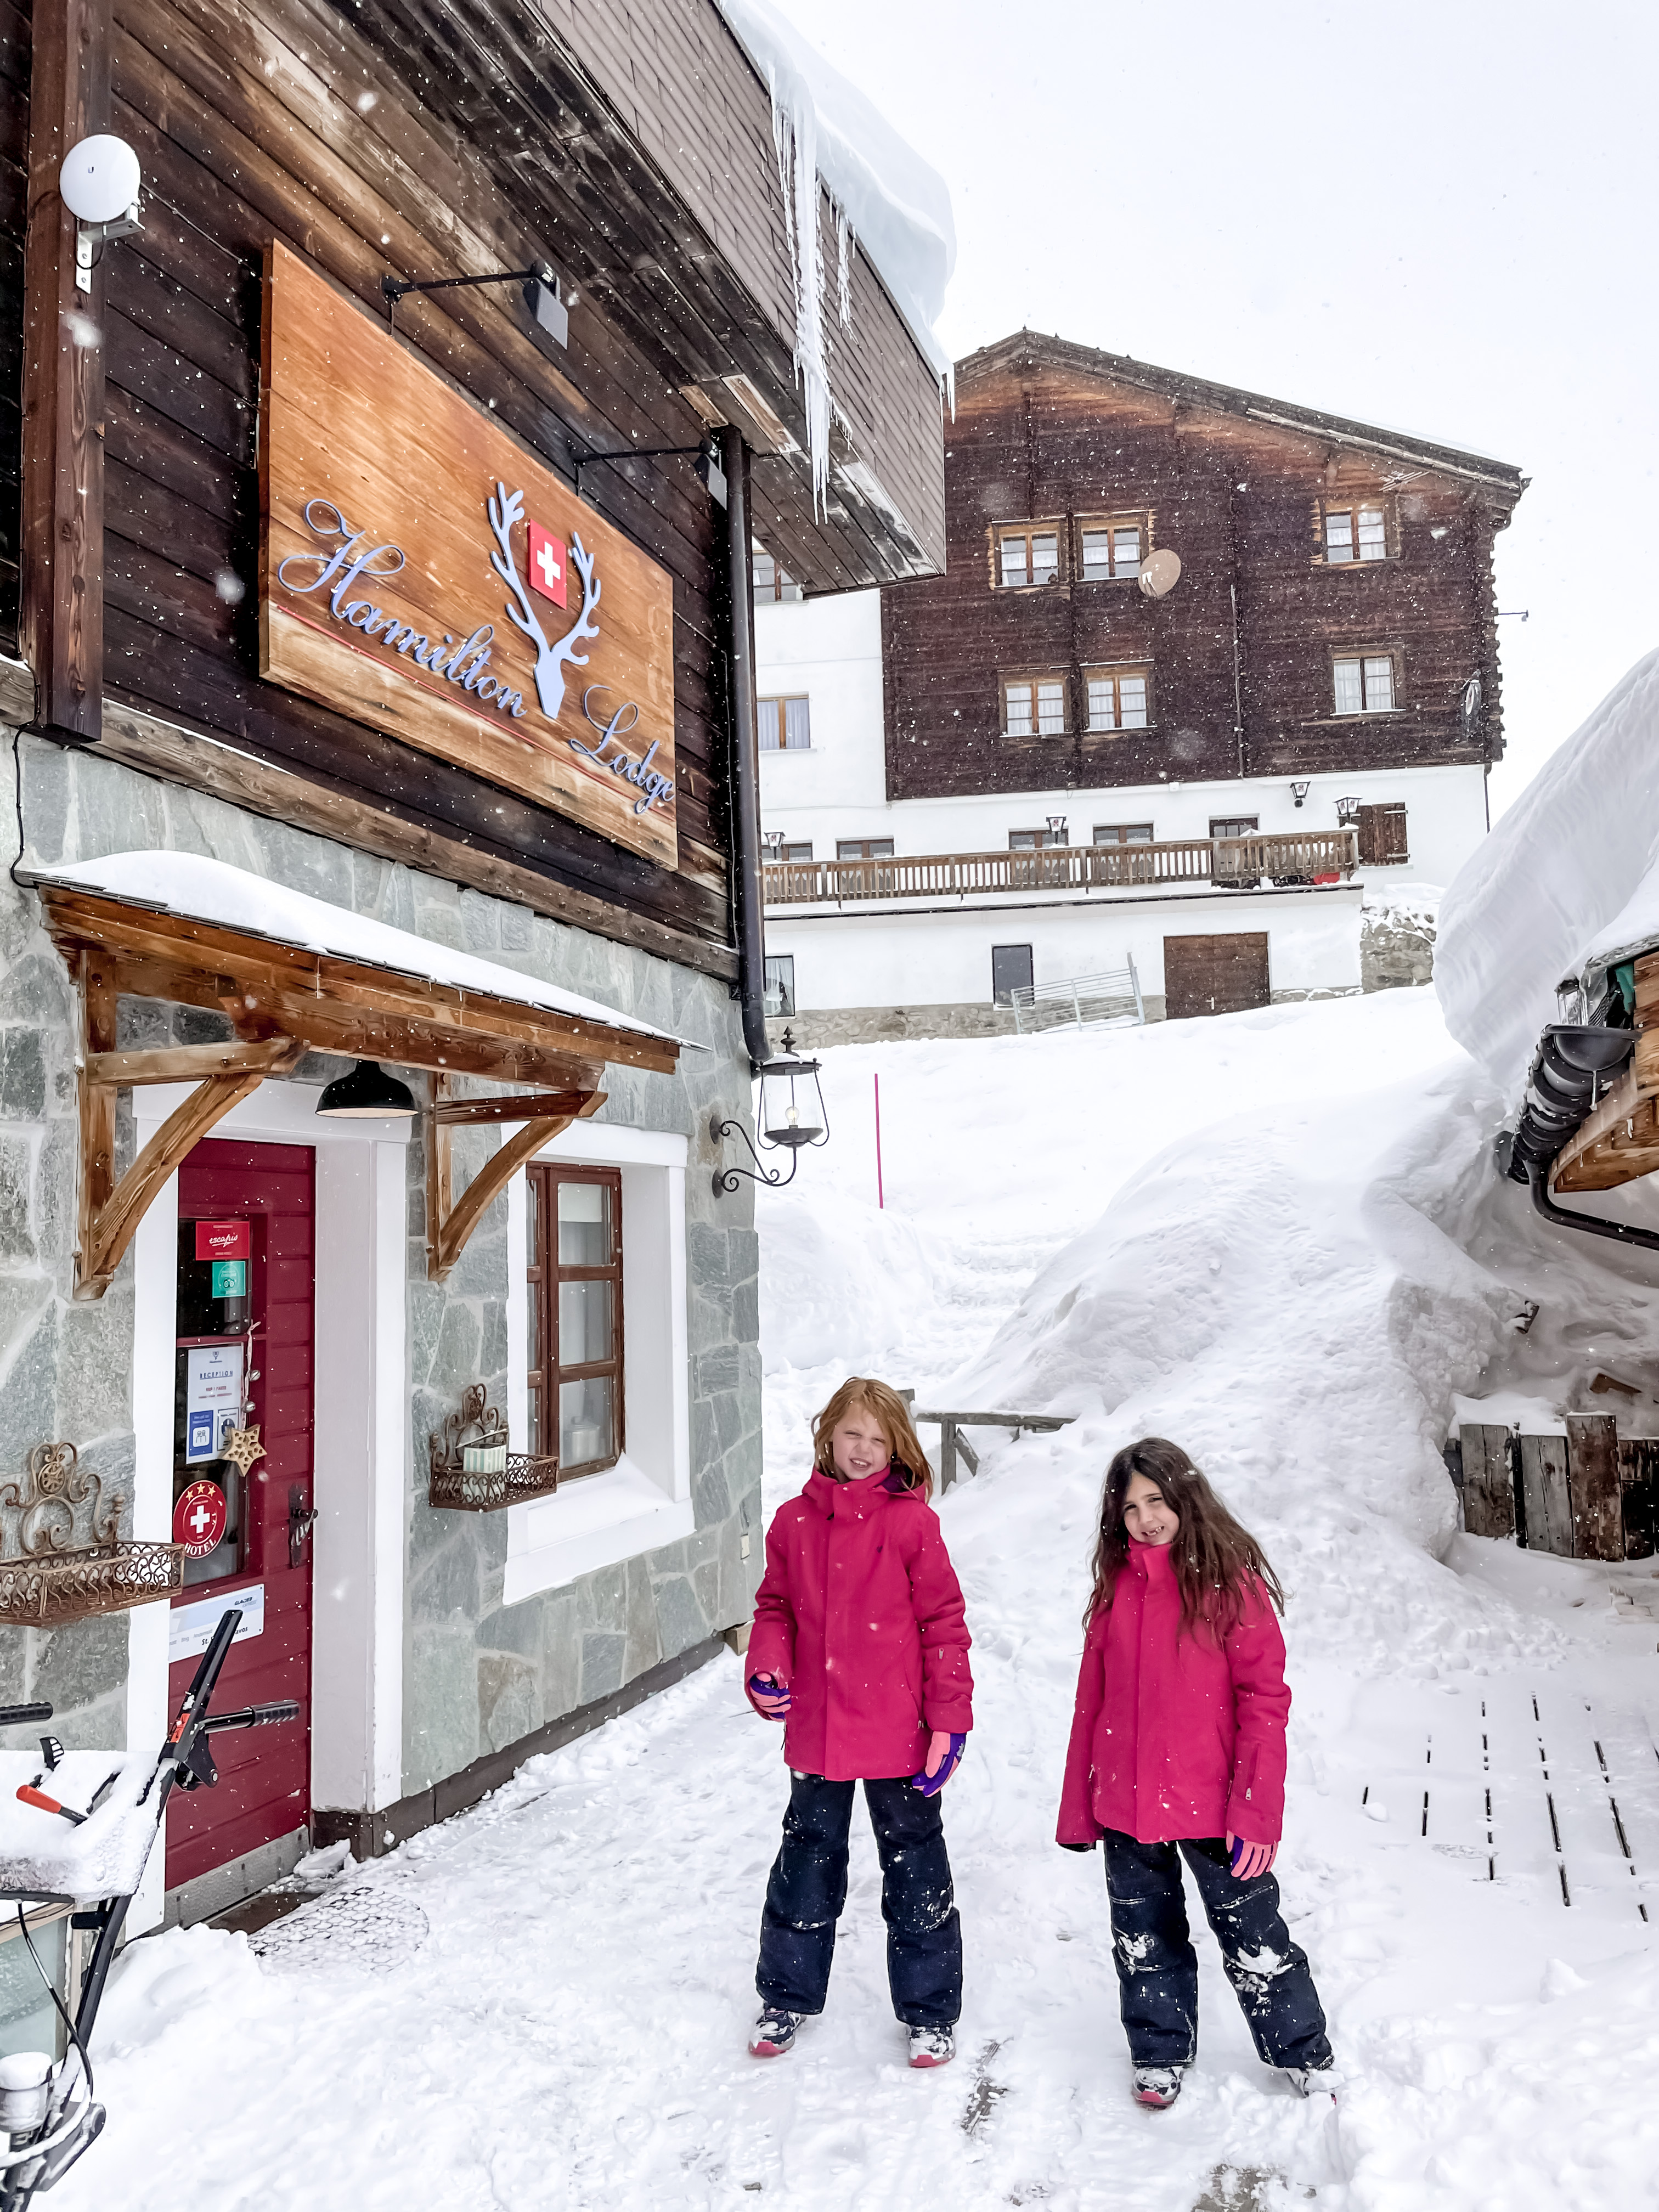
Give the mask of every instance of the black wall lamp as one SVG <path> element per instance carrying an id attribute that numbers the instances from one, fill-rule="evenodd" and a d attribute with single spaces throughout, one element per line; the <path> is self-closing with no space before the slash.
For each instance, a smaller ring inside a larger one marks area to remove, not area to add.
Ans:
<path id="1" fill-rule="evenodd" d="M 1362 802 L 1358 797 L 1341 797 L 1335 801 L 1335 808 L 1339 823 L 1347 827 L 1358 824 Z"/>
<path id="2" fill-rule="evenodd" d="M 1291 781 L 1290 787 L 1293 798 L 1295 807 L 1299 810 L 1303 807 L 1310 787 L 1310 780 L 1297 780 Z"/>
<path id="3" fill-rule="evenodd" d="M 538 327 L 561 348 L 568 345 L 568 313 L 554 270 L 543 262 L 524 270 L 482 276 L 417 282 L 382 276 L 381 289 L 393 316 L 398 301 L 410 293 L 427 294 L 441 290 L 511 283 L 522 283 L 526 306 Z"/>
<path id="4" fill-rule="evenodd" d="M 712 438 L 698 445 L 650 448 L 633 447 L 613 453 L 589 453 L 575 463 L 576 490 L 580 496 L 582 469 L 597 465 L 611 465 L 641 458 L 695 457 L 695 471 L 708 489 L 713 501 L 724 509 L 727 503 L 727 482 Z"/>
<path id="5" fill-rule="evenodd" d="M 818 1080 L 821 1062 L 796 1057 L 792 1031 L 786 1028 L 781 1042 L 787 1058 L 764 1062 L 758 1071 L 761 1083 L 759 1152 L 741 1122 L 716 1115 L 710 1120 L 710 1136 L 717 1146 L 729 1135 L 741 1139 L 756 1164 L 754 1170 L 724 1164 L 714 1171 L 713 1181 L 715 1195 L 736 1193 L 742 1178 L 776 1189 L 793 1181 L 801 1150 L 828 1143 L 828 1115 Z M 791 1155 L 788 1173 L 768 1169 L 761 1155 L 766 1150 L 785 1150 Z"/>

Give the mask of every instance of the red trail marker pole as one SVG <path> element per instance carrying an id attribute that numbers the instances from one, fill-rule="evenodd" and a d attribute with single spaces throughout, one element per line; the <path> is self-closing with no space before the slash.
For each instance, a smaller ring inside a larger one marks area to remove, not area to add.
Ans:
<path id="1" fill-rule="evenodd" d="M 879 1078 L 878 1073 L 872 1076 L 874 1090 L 876 1162 L 877 1171 L 878 1210 L 884 1210 L 884 1200 L 882 1169 L 879 1094 Z"/>

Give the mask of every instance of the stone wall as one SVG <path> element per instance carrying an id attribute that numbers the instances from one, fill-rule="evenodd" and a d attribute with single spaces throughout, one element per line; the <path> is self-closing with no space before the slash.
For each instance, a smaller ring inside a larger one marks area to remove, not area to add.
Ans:
<path id="1" fill-rule="evenodd" d="M 1437 910 L 1431 906 L 1415 908 L 1394 904 L 1373 907 L 1368 904 L 1361 911 L 1362 989 L 1365 992 L 1427 983 L 1432 980 L 1434 948 L 1437 929 Z"/>
<path id="2" fill-rule="evenodd" d="M 365 915 L 556 981 L 712 1048 L 686 1054 L 675 1077 L 608 1071 L 603 1119 L 690 1137 L 687 1203 L 695 1534 L 678 1544 L 513 1607 L 501 1606 L 507 1516 L 433 1512 L 425 1505 L 425 1437 L 468 1382 L 483 1379 L 503 1401 L 506 1364 L 506 1198 L 489 1211 L 446 1285 L 425 1281 L 423 1153 L 410 1147 L 408 1332 L 410 1368 L 404 1684 L 404 1790 L 416 1790 L 611 1689 L 747 1614 L 761 1563 L 757 1255 L 750 1193 L 714 1200 L 709 1114 L 748 1115 L 750 1087 L 737 1009 L 725 984 L 516 908 L 250 814 L 222 801 L 25 735 L 17 747 L 27 864 L 43 867 L 131 849 L 204 853 Z M 131 1484 L 132 1256 L 100 1302 L 74 1303 L 75 1024 L 66 970 L 40 926 L 36 898 L 0 877 L 0 1481 L 18 1471 L 33 1443 L 67 1437 L 106 1479 Z M 117 1614 L 57 1631 L 0 1632 L 0 1698 L 51 1696 L 66 1743 L 115 1746 L 125 1741 L 127 1615 Z M 204 1041 L 223 1032 L 216 1016 L 124 1000 L 121 1042 Z M 457 1149 L 462 1176 L 497 1137 L 486 1129 Z M 118 1166 L 131 1158 L 132 1119 L 123 1100 Z M 297 1075 L 313 1083 L 335 1069 L 313 1057 Z"/>
<path id="3" fill-rule="evenodd" d="M 803 1011 L 794 1016 L 767 1021 L 769 1039 L 780 1051 L 785 1029 L 791 1030 L 796 1046 L 804 1052 L 854 1043 L 1013 1036 L 1019 1033 L 1011 1008 L 976 1000 L 902 1007 L 877 1006 Z M 1022 1017 L 1024 1033 L 1072 1025 L 1070 1009 L 1046 1003 Z M 1162 994 L 1144 994 L 1143 1006 L 1148 1023 L 1164 1018 L 1164 999 Z"/>

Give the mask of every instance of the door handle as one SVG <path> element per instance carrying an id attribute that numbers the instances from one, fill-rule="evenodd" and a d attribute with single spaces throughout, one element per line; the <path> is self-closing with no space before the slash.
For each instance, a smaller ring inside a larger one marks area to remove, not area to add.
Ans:
<path id="1" fill-rule="evenodd" d="M 288 1522 L 289 1566 L 297 1569 L 305 1564 L 305 1551 L 319 1515 L 316 1510 L 308 1504 L 305 1486 L 295 1484 L 289 1487 Z"/>

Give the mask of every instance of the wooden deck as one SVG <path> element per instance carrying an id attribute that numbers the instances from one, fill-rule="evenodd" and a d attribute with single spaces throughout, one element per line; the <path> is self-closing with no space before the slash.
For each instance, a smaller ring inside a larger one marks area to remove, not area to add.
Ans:
<path id="1" fill-rule="evenodd" d="M 1264 878 L 1279 884 L 1351 876 L 1358 861 L 1354 832 L 1334 831 L 958 854 L 901 855 L 889 859 L 775 863 L 763 868 L 765 905 L 994 895 L 1027 891 L 1090 891 L 1185 884 L 1253 890 Z"/>

